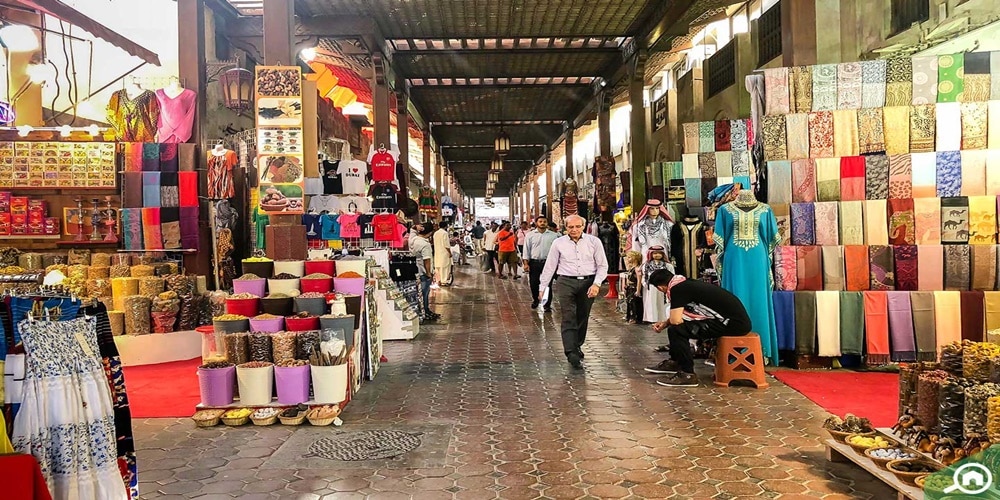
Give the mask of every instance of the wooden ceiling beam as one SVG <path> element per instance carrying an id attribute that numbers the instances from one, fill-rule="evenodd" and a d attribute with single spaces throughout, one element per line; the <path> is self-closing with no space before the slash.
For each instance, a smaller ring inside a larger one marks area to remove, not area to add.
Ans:
<path id="1" fill-rule="evenodd" d="M 552 54 L 557 55 L 580 54 L 613 55 L 621 52 L 617 47 L 585 47 L 573 48 L 569 47 L 551 48 L 540 46 L 530 47 L 500 48 L 492 49 L 488 48 L 438 49 L 416 49 L 412 50 L 402 49 L 396 51 L 396 55 L 403 56 L 411 55 L 416 56 L 446 56 L 450 57 L 466 55 L 471 53 L 480 54 L 513 56 L 529 54 Z"/>

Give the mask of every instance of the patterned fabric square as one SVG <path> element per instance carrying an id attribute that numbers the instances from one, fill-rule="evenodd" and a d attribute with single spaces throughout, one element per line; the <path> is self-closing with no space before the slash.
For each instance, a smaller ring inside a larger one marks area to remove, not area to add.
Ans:
<path id="1" fill-rule="evenodd" d="M 961 192 L 962 177 L 961 166 L 961 156 L 959 151 L 940 151 L 936 153 L 936 175 L 937 197 L 955 197 L 960 196 Z"/>
<path id="2" fill-rule="evenodd" d="M 716 158 L 715 153 L 699 153 L 698 156 L 699 175 L 701 179 L 716 178 L 718 174 L 716 163 Z"/>
<path id="3" fill-rule="evenodd" d="M 812 73 L 811 68 L 807 66 L 796 66 L 791 69 L 789 77 L 791 81 L 792 105 L 792 111 L 796 113 L 807 113 L 812 111 L 812 94 L 813 90 Z"/>
<path id="4" fill-rule="evenodd" d="M 963 99 L 962 95 L 964 88 L 964 53 L 942 55 L 938 57 L 938 81 L 937 102 L 942 103 L 957 102 Z"/>
<path id="5" fill-rule="evenodd" d="M 696 153 L 700 152 L 699 128 L 700 124 L 696 122 L 692 123 L 686 123 L 682 124 L 683 134 L 683 153 Z"/>
<path id="6" fill-rule="evenodd" d="M 786 115 L 768 115 L 763 118 L 763 134 L 764 153 L 766 161 L 783 160 L 787 159 L 786 138 Z"/>
<path id="7" fill-rule="evenodd" d="M 987 130 L 988 104 L 985 102 L 964 102 L 960 104 L 961 122 L 961 148 L 965 150 L 976 149 L 985 149 L 987 146 Z M 1000 120 L 1000 116 L 995 119 Z"/>
<path id="8" fill-rule="evenodd" d="M 822 111 L 809 114 L 809 142 L 810 152 L 809 156 L 812 158 L 825 158 L 834 156 L 834 132 L 833 113 L 830 111 Z"/>
<path id="9" fill-rule="evenodd" d="M 788 78 L 789 73 L 787 67 L 764 69 L 765 85 L 765 114 L 769 115 L 776 114 L 788 114 L 790 111 L 789 83 Z"/>
<path id="10" fill-rule="evenodd" d="M 889 198 L 890 171 L 889 160 L 887 156 L 883 155 L 871 155 L 864 157 L 865 167 L 865 198 L 871 200 Z"/>
<path id="11" fill-rule="evenodd" d="M 883 107 L 875 107 L 873 108 L 864 108 L 858 111 L 859 139 L 859 148 L 861 154 L 865 154 L 879 152 L 884 152 L 886 148 L 885 141 L 883 123 Z"/>
<path id="12" fill-rule="evenodd" d="M 885 142 L 886 153 L 890 155 L 904 154 L 910 152 L 910 106 L 894 106 L 883 108 L 883 127 Z"/>
<path id="13" fill-rule="evenodd" d="M 913 197 L 912 182 L 911 159 L 909 154 L 903 154 L 901 155 L 892 155 L 888 156 L 889 170 L 888 195 L 888 199 L 904 199 Z"/>
<path id="14" fill-rule="evenodd" d="M 809 119 L 808 115 L 804 113 L 786 115 L 787 159 L 792 160 L 803 159 L 809 157 L 809 127 L 808 123 Z"/>
<path id="15" fill-rule="evenodd" d="M 911 61 L 910 57 L 895 57 L 887 60 L 886 75 L 886 106 L 908 106 L 912 104 L 912 93 L 913 79 Z"/>
<path id="16" fill-rule="evenodd" d="M 865 61 L 861 62 L 862 76 L 862 108 L 880 108 L 884 106 L 886 101 L 886 77 L 887 65 L 886 60 L 879 59 L 877 60 Z"/>
<path id="17" fill-rule="evenodd" d="M 747 120 L 743 119 L 738 120 L 732 120 L 729 122 L 731 127 L 730 136 L 731 151 L 749 151 Z"/>
<path id="18" fill-rule="evenodd" d="M 715 121 L 715 151 L 731 151 L 731 142 L 730 138 L 731 134 L 731 126 L 729 121 Z"/>
<path id="19" fill-rule="evenodd" d="M 715 151 L 715 125 L 713 121 L 707 121 L 705 122 L 699 122 L 699 152 L 703 153 Z"/>
<path id="20" fill-rule="evenodd" d="M 912 83 L 912 105 L 923 105 L 937 102 L 938 70 L 938 56 L 922 56 L 920 57 L 913 57 L 911 61 L 913 78 Z"/>
<path id="21" fill-rule="evenodd" d="M 837 108 L 838 101 L 837 90 L 837 78 L 838 68 L 836 64 L 822 64 L 811 66 L 812 70 L 813 93 L 812 98 L 812 111 L 831 111 Z"/>
<path id="22" fill-rule="evenodd" d="M 862 101 L 862 77 L 861 64 L 857 62 L 842 63 L 837 65 L 837 108 L 841 110 L 848 109 L 857 109 L 861 107 Z"/>
<path id="23" fill-rule="evenodd" d="M 808 202 L 812 202 L 816 201 L 817 188 L 816 183 L 815 160 L 811 159 L 804 159 L 792 161 L 792 201 L 796 203 Z"/>
<path id="24" fill-rule="evenodd" d="M 914 153 L 931 152 L 935 152 L 936 123 L 937 125 L 936 110 L 936 106 L 932 104 L 924 104 L 912 106 L 910 112 L 910 152 Z"/>
<path id="25" fill-rule="evenodd" d="M 733 175 L 736 177 L 749 176 L 750 174 L 750 155 L 749 151 L 733 151 L 732 162 Z"/>
<path id="26" fill-rule="evenodd" d="M 859 141 L 858 114 L 856 109 L 841 109 L 833 112 L 834 122 L 834 155 L 839 157 L 848 156 L 855 156 L 860 154 Z"/>

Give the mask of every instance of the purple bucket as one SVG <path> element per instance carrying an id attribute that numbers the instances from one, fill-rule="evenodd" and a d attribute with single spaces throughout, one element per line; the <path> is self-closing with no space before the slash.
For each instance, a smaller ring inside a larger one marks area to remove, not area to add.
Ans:
<path id="1" fill-rule="evenodd" d="M 278 403 L 284 405 L 293 405 L 303 403 L 309 400 L 310 388 L 310 367 L 307 365 L 289 367 L 275 366 L 274 371 Z"/>
<path id="2" fill-rule="evenodd" d="M 213 369 L 206 369 L 198 368 L 198 374 L 201 403 L 205 406 L 213 407 L 218 406 L 226 406 L 232 404 L 234 399 L 235 373 L 235 366 Z"/>
<path id="3" fill-rule="evenodd" d="M 271 319 L 258 319 L 250 318 L 249 322 L 250 324 L 250 330 L 255 332 L 274 333 L 282 331 L 284 328 L 284 317 L 278 317 Z"/>
<path id="4" fill-rule="evenodd" d="M 359 295 L 363 295 L 366 283 L 366 278 L 334 278 L 334 290 L 339 293 L 346 293 Z"/>
<path id="5" fill-rule="evenodd" d="M 254 279 L 248 280 L 234 279 L 233 284 L 234 294 L 245 293 L 249 293 L 259 297 L 265 296 L 266 279 L 260 278 L 262 279 Z"/>

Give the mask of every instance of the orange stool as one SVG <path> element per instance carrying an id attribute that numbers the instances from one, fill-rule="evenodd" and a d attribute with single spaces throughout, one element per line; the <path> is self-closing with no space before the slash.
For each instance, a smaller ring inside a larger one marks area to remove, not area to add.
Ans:
<path id="1" fill-rule="evenodd" d="M 758 389 L 768 388 L 764 368 L 764 359 L 760 339 L 757 334 L 752 332 L 743 336 L 726 336 L 718 338 L 716 354 L 715 385 L 725 387 L 735 380 L 748 380 L 754 383 Z"/>

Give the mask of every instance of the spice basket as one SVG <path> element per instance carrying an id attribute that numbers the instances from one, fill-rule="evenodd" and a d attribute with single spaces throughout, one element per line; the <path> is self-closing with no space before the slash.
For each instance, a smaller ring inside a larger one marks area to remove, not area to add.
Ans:
<path id="1" fill-rule="evenodd" d="M 269 278 L 273 275 L 274 263 L 273 261 L 252 261 L 242 260 L 242 266 L 243 272 L 256 275 L 262 278 Z"/>
<path id="2" fill-rule="evenodd" d="M 313 386 L 314 400 L 317 404 L 336 404 L 340 403 L 346 399 L 348 382 L 347 362 L 340 365 L 328 366 L 318 366 L 314 365 L 310 366 Z"/>
<path id="3" fill-rule="evenodd" d="M 225 302 L 226 313 L 250 317 L 257 315 L 260 307 L 260 299 L 256 297 L 252 298 L 227 298 Z"/>
<path id="4" fill-rule="evenodd" d="M 198 368 L 198 377 L 201 403 L 206 406 L 226 406 L 232 404 L 234 399 L 234 395 L 233 390 L 235 382 L 235 376 L 236 370 L 234 366 L 210 369 Z"/>
<path id="5" fill-rule="evenodd" d="M 298 278 L 292 279 L 275 279 L 273 278 L 268 280 L 268 289 L 271 294 L 280 293 L 292 297 L 299 295 L 300 280 Z"/>
<path id="6" fill-rule="evenodd" d="M 846 432 L 838 431 L 830 429 L 824 429 L 828 433 L 838 442 L 845 442 L 847 436 L 854 434 L 867 437 L 874 437 L 877 433 L 874 431 L 864 433 Z"/>
<path id="7" fill-rule="evenodd" d="M 277 394 L 277 400 L 279 404 L 295 405 L 308 401 L 309 399 L 311 372 L 308 365 L 286 367 L 282 366 L 275 366 L 275 382 Z"/>
<path id="8" fill-rule="evenodd" d="M 243 417 L 233 418 L 221 418 L 224 425 L 231 426 L 241 426 L 246 424 L 250 421 L 248 415 Z"/>
<path id="9" fill-rule="evenodd" d="M 304 263 L 304 269 L 305 275 L 316 273 L 321 273 L 333 276 L 335 275 L 335 263 L 331 260 L 311 260 Z"/>
<path id="10" fill-rule="evenodd" d="M 273 366 L 268 366 L 256 368 L 249 368 L 241 366 L 237 366 L 237 377 L 241 404 L 249 406 L 262 405 L 266 405 L 271 403 L 271 396 L 273 389 Z"/>
<path id="11" fill-rule="evenodd" d="M 225 410 L 217 409 L 210 409 L 208 410 L 201 410 L 197 412 L 191 417 L 197 427 L 212 427 L 219 424 L 221 415 L 225 412 Z"/>
<path id="12" fill-rule="evenodd" d="M 291 274 L 300 277 L 304 275 L 304 261 L 300 260 L 279 260 L 274 262 L 274 275 L 285 273 Z"/>
<path id="13" fill-rule="evenodd" d="M 857 453 L 861 455 L 865 455 L 865 452 L 873 447 L 854 444 L 849 441 L 851 437 L 855 436 L 857 434 L 851 434 L 846 437 L 844 442 L 849 446 Z M 885 439 L 889 445 L 888 447 L 898 447 L 899 443 L 893 440 L 889 439 Z"/>
<path id="14" fill-rule="evenodd" d="M 264 297 L 260 299 L 261 301 L 261 308 L 264 313 L 280 316 L 287 316 L 292 314 L 294 305 L 292 297 Z"/>
<path id="15" fill-rule="evenodd" d="M 325 297 L 306 298 L 302 297 L 297 297 L 294 299 L 295 311 L 296 313 L 305 312 L 315 316 L 321 316 L 329 312 Z"/>
<path id="16" fill-rule="evenodd" d="M 305 421 L 307 412 L 301 410 L 296 416 L 292 417 L 288 417 L 280 416 L 278 417 L 282 425 L 293 426 L 299 426 Z"/>
<path id="17" fill-rule="evenodd" d="M 283 330 L 284 322 L 284 317 L 276 317 L 278 318 L 262 319 L 258 319 L 250 318 L 249 322 L 250 324 L 250 331 L 254 332 L 275 333 Z"/>
<path id="18" fill-rule="evenodd" d="M 259 297 L 261 297 L 265 295 L 266 284 L 267 280 L 263 278 L 251 279 L 246 280 L 242 279 L 233 279 L 233 286 L 234 294 L 245 293 L 249 293 Z"/>
<path id="19" fill-rule="evenodd" d="M 278 419 L 278 414 L 273 415 L 273 416 L 261 419 L 259 418 L 255 418 L 251 417 L 251 421 L 254 426 L 268 426 L 272 425 L 276 423 Z"/>

